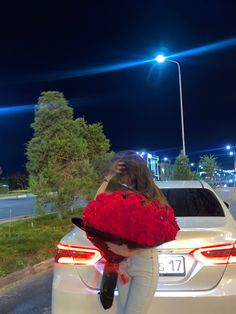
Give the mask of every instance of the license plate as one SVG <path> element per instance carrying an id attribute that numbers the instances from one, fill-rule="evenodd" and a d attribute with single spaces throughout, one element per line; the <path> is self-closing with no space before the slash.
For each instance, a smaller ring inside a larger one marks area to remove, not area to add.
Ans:
<path id="1" fill-rule="evenodd" d="M 171 255 L 173 256 L 159 256 L 159 275 L 162 276 L 184 276 L 185 274 L 185 261 L 183 256 L 177 256 Z"/>

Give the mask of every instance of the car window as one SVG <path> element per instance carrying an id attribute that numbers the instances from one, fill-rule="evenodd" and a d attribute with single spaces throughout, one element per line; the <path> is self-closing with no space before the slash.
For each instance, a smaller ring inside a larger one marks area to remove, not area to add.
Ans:
<path id="1" fill-rule="evenodd" d="M 205 216 L 225 216 L 221 205 L 215 195 L 211 191 L 207 189 L 191 188 L 184 188 L 170 189 L 166 188 L 162 190 L 168 201 L 173 208 L 177 217 L 182 217 Z"/>

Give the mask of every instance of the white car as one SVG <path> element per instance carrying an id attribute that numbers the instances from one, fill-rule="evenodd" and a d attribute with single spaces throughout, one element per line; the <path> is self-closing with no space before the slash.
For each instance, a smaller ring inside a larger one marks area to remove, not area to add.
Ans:
<path id="1" fill-rule="evenodd" d="M 180 229 L 175 240 L 157 247 L 159 254 L 159 267 L 160 275 L 154 298 L 147 314 L 171 314 L 175 313 L 186 314 L 236 314 L 236 224 L 227 207 L 208 184 L 200 181 L 170 181 L 157 183 L 174 209 Z M 112 307 L 106 311 L 102 308 L 98 294 L 104 262 L 99 251 L 87 238 L 85 233 L 76 227 L 62 239 L 58 245 L 55 260 L 52 299 L 52 314 L 90 314 L 98 313 L 116 314 L 116 291 Z"/>

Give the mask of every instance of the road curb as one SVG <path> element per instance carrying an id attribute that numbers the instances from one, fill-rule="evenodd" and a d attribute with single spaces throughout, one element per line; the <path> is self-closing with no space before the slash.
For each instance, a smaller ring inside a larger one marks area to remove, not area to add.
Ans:
<path id="1" fill-rule="evenodd" d="M 45 271 L 53 268 L 54 260 L 53 258 L 46 260 L 37 264 L 30 266 L 22 270 L 17 271 L 3 278 L 0 278 L 0 288 L 2 288 L 13 283 L 22 279 L 26 277 L 27 276 L 38 273 L 42 271 Z"/>
<path id="2" fill-rule="evenodd" d="M 0 196 L 0 200 L 16 199 L 18 199 L 30 197 L 34 197 L 36 195 L 32 194 L 28 193 L 30 194 L 11 195 L 13 196 L 9 195 L 10 196 Z"/>

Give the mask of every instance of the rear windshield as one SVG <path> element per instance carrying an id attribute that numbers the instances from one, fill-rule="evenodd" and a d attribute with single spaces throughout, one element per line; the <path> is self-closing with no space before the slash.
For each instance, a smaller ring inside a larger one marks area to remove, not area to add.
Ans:
<path id="1" fill-rule="evenodd" d="M 168 201 L 173 208 L 177 217 L 182 217 L 205 216 L 225 216 L 221 205 L 218 200 L 215 196 L 211 191 L 207 189 L 191 188 L 186 188 L 170 189 L 166 188 L 162 190 Z"/>

